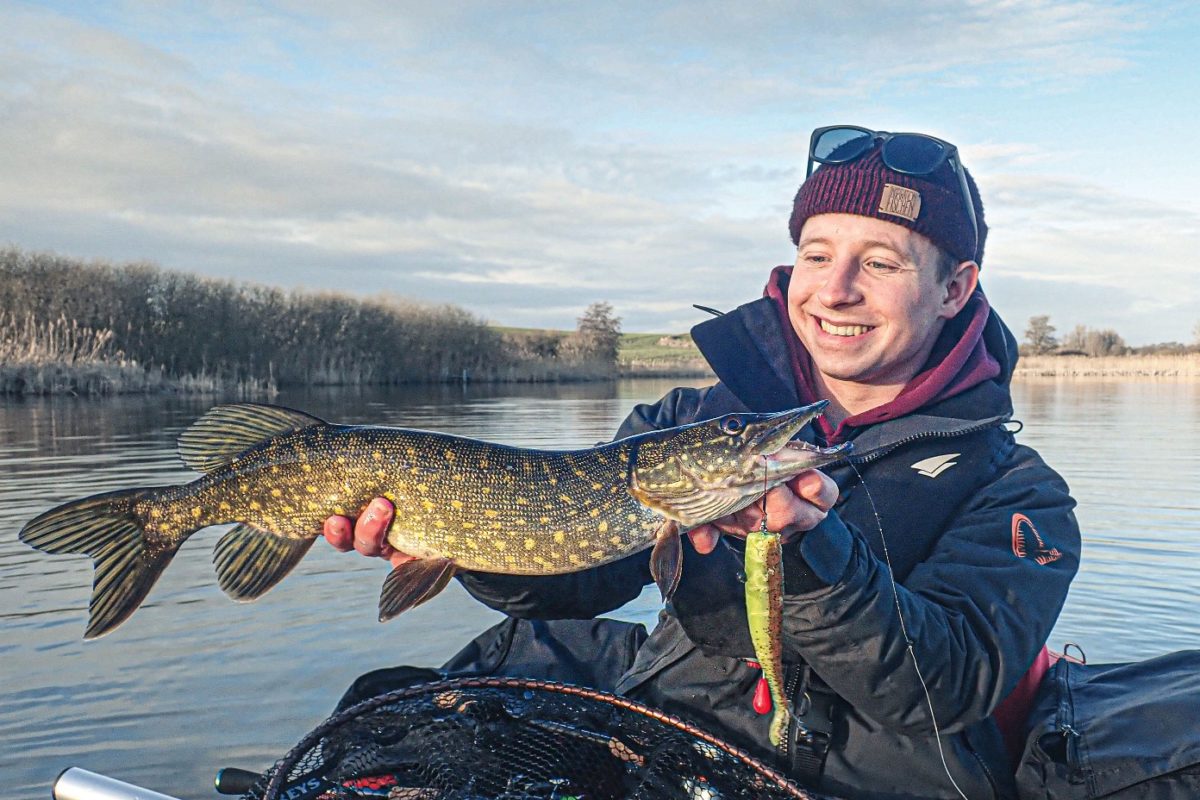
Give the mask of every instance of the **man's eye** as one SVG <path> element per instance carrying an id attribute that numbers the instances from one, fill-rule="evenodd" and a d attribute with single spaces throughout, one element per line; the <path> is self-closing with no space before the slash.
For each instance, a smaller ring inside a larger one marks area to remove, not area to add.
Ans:
<path id="1" fill-rule="evenodd" d="M 826 256 L 817 254 L 807 254 L 802 257 L 802 259 L 805 263 L 814 266 L 822 266 L 828 263 L 830 259 Z"/>
<path id="2" fill-rule="evenodd" d="M 887 262 L 876 260 L 871 260 L 865 264 L 873 271 L 880 273 L 891 273 L 898 272 L 902 269 L 896 265 Z"/>

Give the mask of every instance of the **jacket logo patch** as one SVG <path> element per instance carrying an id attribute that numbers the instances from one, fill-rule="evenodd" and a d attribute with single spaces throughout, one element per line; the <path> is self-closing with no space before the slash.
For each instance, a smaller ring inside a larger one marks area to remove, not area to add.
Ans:
<path id="1" fill-rule="evenodd" d="M 918 472 L 918 474 L 931 478 L 936 478 L 958 462 L 951 460 L 958 457 L 961 453 L 951 453 L 927 458 L 910 465 L 910 467 Z"/>
<path id="2" fill-rule="evenodd" d="M 1015 555 L 1020 558 L 1032 557 L 1040 565 L 1046 565 L 1061 559 L 1062 553 L 1056 548 L 1047 548 L 1033 524 L 1028 517 L 1020 513 L 1014 513 L 1012 520 L 1012 548 Z"/>

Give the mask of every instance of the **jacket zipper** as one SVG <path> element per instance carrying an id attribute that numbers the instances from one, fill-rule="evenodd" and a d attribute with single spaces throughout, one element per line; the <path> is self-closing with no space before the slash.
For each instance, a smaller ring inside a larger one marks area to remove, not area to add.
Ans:
<path id="1" fill-rule="evenodd" d="M 1002 426 L 1008 422 L 1009 418 L 991 420 L 985 423 L 953 431 L 931 431 L 913 435 L 888 444 L 861 456 L 848 456 L 844 461 L 856 465 L 868 464 L 885 456 L 897 449 L 908 444 L 928 439 L 944 439 L 955 438 Z"/>

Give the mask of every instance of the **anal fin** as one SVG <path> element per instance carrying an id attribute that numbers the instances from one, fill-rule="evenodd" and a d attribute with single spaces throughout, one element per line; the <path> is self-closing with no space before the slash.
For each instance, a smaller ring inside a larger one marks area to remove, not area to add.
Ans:
<path id="1" fill-rule="evenodd" d="M 385 579 L 379 601 L 379 621 L 386 621 L 430 599 L 443 590 L 455 573 L 455 567 L 452 560 L 447 558 L 417 559 L 396 566 Z"/>
<path id="2" fill-rule="evenodd" d="M 256 599 L 273 587 L 292 570 L 314 544 L 315 538 L 290 538 L 246 524 L 239 524 L 223 536 L 214 549 L 214 563 L 221 589 L 235 601 L 248 601 Z"/>
<path id="3" fill-rule="evenodd" d="M 683 556 L 680 527 L 676 521 L 667 519 L 659 528 L 650 558 L 650 570 L 664 601 L 670 600 L 678 586 L 681 577 Z"/>

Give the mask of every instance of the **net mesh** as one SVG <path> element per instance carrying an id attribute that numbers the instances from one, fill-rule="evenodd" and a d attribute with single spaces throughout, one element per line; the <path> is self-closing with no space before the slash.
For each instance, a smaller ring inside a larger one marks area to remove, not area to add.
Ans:
<path id="1" fill-rule="evenodd" d="M 684 721 L 628 699 L 584 688 L 541 681 L 501 678 L 459 678 L 414 686 L 372 698 L 324 721 L 260 779 L 245 800 L 294 800 L 383 797 L 399 800 L 528 800 L 649 800 L 685 798 L 697 800 L 771 800 L 775 798 L 816 798 L 759 760 Z"/>

